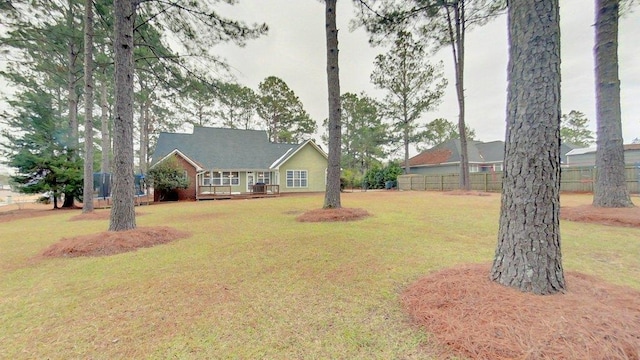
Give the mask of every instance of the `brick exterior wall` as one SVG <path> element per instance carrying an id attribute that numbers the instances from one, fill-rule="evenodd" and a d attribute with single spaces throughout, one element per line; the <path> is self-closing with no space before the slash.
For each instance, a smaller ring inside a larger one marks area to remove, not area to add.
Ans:
<path id="1" fill-rule="evenodd" d="M 196 183 L 197 179 L 196 170 L 194 166 L 193 166 L 182 157 L 177 154 L 173 155 L 176 159 L 181 168 L 187 171 L 187 175 L 189 182 L 189 187 L 186 189 L 181 189 L 177 190 L 178 199 L 176 200 L 183 201 L 185 200 L 190 201 L 196 201 Z M 154 191 L 154 202 L 160 201 L 159 198 L 160 195 L 158 191 Z"/>

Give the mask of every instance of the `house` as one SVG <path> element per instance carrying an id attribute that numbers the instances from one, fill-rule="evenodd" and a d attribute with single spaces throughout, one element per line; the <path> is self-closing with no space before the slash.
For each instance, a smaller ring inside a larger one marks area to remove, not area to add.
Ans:
<path id="1" fill-rule="evenodd" d="M 415 156 L 409 159 L 409 174 L 438 175 L 459 173 L 461 157 L 461 148 L 459 139 L 453 139 L 442 143 Z M 469 167 L 470 173 L 503 171 L 505 142 L 500 140 L 488 142 L 472 141 L 467 141 L 467 148 Z M 566 164 L 566 154 L 576 146 L 569 144 L 561 144 L 561 163 Z"/>
<path id="2" fill-rule="evenodd" d="M 410 169 L 407 173 L 429 175 L 458 173 L 460 168 L 461 154 L 460 139 L 453 139 L 444 142 L 409 159 L 409 163 Z M 467 149 L 470 172 L 501 171 L 504 158 L 504 141 L 494 141 L 485 143 L 476 141 L 467 141 Z"/>
<path id="3" fill-rule="evenodd" d="M 251 193 L 257 191 L 272 194 L 300 192 L 317 192 L 325 190 L 326 182 L 327 154 L 311 140 L 298 144 L 273 143 L 269 141 L 267 131 L 200 127 L 194 127 L 192 134 L 178 133 L 160 133 L 151 163 L 152 167 L 170 157 L 175 157 L 189 179 L 189 188 L 178 191 L 178 200 L 197 200 L 217 198 L 221 195 L 229 196 Z"/>
<path id="4" fill-rule="evenodd" d="M 585 148 L 577 148 L 567 153 L 567 165 L 571 167 L 591 167 L 595 166 L 596 154 L 596 146 Z M 628 145 L 623 145 L 625 162 L 626 165 L 635 165 L 640 163 L 640 144 L 626 144 Z"/>

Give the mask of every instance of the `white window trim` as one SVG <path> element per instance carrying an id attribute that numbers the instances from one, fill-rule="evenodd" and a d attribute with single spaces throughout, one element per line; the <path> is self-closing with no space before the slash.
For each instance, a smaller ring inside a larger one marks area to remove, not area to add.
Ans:
<path id="1" fill-rule="evenodd" d="M 215 186 L 240 186 L 240 181 L 239 172 L 235 171 L 226 171 L 222 172 L 218 171 L 209 172 L 209 176 L 203 175 L 202 186 L 210 186 L 208 185 Z M 224 184 L 224 180 L 229 179 L 229 174 L 233 174 L 233 176 L 230 180 L 230 184 Z M 209 184 L 206 184 L 206 180 L 208 180 Z M 214 183 L 215 179 L 218 183 Z"/>
<path id="2" fill-rule="evenodd" d="M 286 188 L 307 188 L 309 187 L 309 183 L 308 170 L 291 169 L 290 171 L 289 169 L 285 171 L 285 180 Z M 295 182 L 296 178 L 295 175 L 297 171 L 300 175 L 298 179 L 300 180 L 300 186 L 295 186 Z M 292 182 L 292 186 L 289 186 L 289 175 L 288 177 L 289 172 L 293 172 Z M 305 184 L 306 185 L 302 186 L 302 173 L 306 174 L 305 175 L 304 180 L 305 180 Z"/>
<path id="3" fill-rule="evenodd" d="M 246 174 L 247 191 L 251 191 L 253 186 L 258 183 L 263 183 L 267 185 L 271 185 L 274 177 L 273 173 L 270 171 L 248 171 Z M 251 178 L 253 181 L 248 180 Z"/>

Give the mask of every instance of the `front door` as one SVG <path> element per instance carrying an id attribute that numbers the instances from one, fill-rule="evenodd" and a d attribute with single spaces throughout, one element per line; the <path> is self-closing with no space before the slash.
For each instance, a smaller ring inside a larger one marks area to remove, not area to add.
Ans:
<path id="1" fill-rule="evenodd" d="M 246 179 L 247 188 L 247 192 L 251 192 L 255 183 L 255 176 L 253 172 L 247 172 Z"/>

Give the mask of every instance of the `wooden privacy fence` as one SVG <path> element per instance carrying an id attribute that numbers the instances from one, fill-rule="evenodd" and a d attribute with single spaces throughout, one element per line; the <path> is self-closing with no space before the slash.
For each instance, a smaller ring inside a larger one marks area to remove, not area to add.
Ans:
<path id="1" fill-rule="evenodd" d="M 459 189 L 459 174 L 430 175 L 414 174 L 402 175 L 398 177 L 398 190 L 414 190 L 449 191 Z M 596 173 L 596 169 L 592 167 L 570 167 L 572 168 L 561 168 L 561 191 L 566 192 L 593 192 L 593 184 L 595 180 Z M 471 189 L 476 191 L 495 192 L 501 191 L 502 187 L 502 172 L 480 172 L 470 174 Z M 640 193 L 640 167 L 636 166 L 626 166 L 625 171 L 626 182 L 630 193 Z"/>

